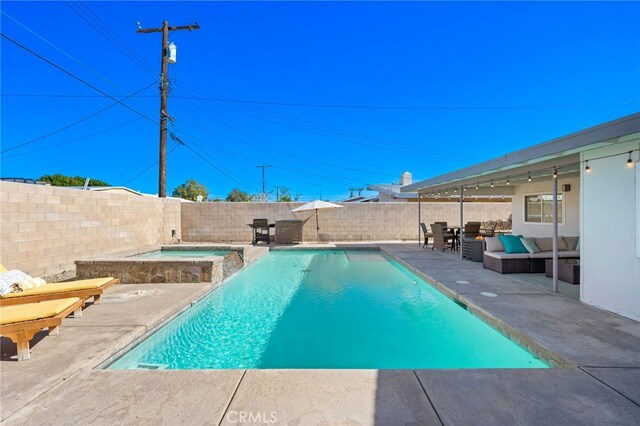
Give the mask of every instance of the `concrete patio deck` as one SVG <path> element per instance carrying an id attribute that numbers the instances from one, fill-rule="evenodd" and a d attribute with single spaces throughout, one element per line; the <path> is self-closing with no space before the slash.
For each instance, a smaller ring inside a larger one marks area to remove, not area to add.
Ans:
<path id="1" fill-rule="evenodd" d="M 96 370 L 95 367 L 213 289 L 207 284 L 138 284 L 115 286 L 104 295 L 102 305 L 89 306 L 81 319 L 66 319 L 59 336 L 43 337 L 33 345 L 32 360 L 20 363 L 9 360 L 16 347 L 3 338 L 0 371 L 2 400 L 0 415 L 4 424 L 303 424 L 537 424 L 637 424 L 640 417 L 640 324 L 545 290 L 545 280 L 526 280 L 524 276 L 495 274 L 472 262 L 460 261 L 454 256 L 425 250 L 414 244 L 381 244 L 381 249 L 433 283 L 440 290 L 535 351 L 569 367 L 532 370 L 292 370 L 125 371 Z M 489 298 L 479 294 L 488 290 L 498 297 Z"/>

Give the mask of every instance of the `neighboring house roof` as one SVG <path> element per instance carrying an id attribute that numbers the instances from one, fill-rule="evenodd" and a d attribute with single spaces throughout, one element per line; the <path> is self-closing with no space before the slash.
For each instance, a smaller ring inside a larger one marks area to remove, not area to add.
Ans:
<path id="1" fill-rule="evenodd" d="M 417 192 L 401 192 L 402 185 L 398 184 L 376 184 L 367 186 L 367 190 L 374 191 L 390 196 L 394 198 L 404 199 L 417 198 L 418 196 Z"/>
<path id="2" fill-rule="evenodd" d="M 360 203 L 377 201 L 377 196 L 355 196 L 342 200 L 341 200 L 337 202 L 350 203 Z"/>
<path id="3" fill-rule="evenodd" d="M 38 179 L 22 178 L 0 178 L 0 181 L 23 183 L 42 185 L 50 185 L 50 183 L 44 181 L 36 180 Z"/>
<path id="4" fill-rule="evenodd" d="M 640 113 L 636 113 L 577 132 L 539 144 L 484 162 L 402 187 L 401 192 L 409 192 L 422 190 L 440 185 L 448 185 L 468 179 L 502 171 L 507 172 L 511 169 L 545 162 L 554 161 L 559 158 L 578 154 L 587 146 L 594 147 L 600 145 L 604 146 L 610 143 L 615 143 L 617 139 L 640 131 Z"/>

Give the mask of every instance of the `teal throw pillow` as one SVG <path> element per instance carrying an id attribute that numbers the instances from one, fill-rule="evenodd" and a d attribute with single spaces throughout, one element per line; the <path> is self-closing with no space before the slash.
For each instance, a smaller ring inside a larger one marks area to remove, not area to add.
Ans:
<path id="1" fill-rule="evenodd" d="M 521 239 L 523 235 L 516 235 L 518 236 L 510 235 L 499 235 L 499 238 L 503 245 L 506 253 L 510 254 L 523 253 L 530 253 L 522 243 Z"/>

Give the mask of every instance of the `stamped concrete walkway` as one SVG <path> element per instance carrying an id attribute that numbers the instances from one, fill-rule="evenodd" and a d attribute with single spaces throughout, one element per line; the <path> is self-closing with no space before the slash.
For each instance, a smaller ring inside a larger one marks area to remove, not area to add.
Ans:
<path id="1" fill-rule="evenodd" d="M 567 297 L 546 292 L 540 283 L 527 283 L 515 277 L 498 275 L 470 262 L 460 262 L 452 256 L 419 249 L 415 244 L 384 244 L 382 249 L 421 275 L 428 276 L 436 287 L 544 356 L 569 367 L 532 370 L 294 370 L 116 371 L 93 369 L 118 351 L 210 291 L 212 286 L 192 284 L 119 285 L 109 290 L 101 305 L 87 307 L 82 319 L 66 319 L 59 336 L 44 337 L 33 346 L 32 360 L 19 363 L 9 360 L 16 347 L 3 340 L 0 367 L 1 416 L 4 424 L 150 424 L 360 424 L 364 425 L 437 424 L 550 424 L 637 425 L 640 418 L 640 324 L 582 304 Z M 498 295 L 490 298 L 479 295 L 486 290 Z"/>

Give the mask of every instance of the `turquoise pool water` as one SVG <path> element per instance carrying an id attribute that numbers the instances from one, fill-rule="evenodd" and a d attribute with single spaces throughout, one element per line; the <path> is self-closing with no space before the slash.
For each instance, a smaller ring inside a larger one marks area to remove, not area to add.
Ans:
<path id="1" fill-rule="evenodd" d="M 398 264 L 373 251 L 275 251 L 248 267 L 112 364 L 111 369 L 158 368 L 183 369 L 285 368 L 547 368 L 545 364 Z"/>
<path id="2" fill-rule="evenodd" d="M 198 258 L 212 256 L 224 256 L 230 252 L 229 250 L 157 250 L 133 256 L 129 258 L 148 259 L 156 258 L 173 257 Z"/>

